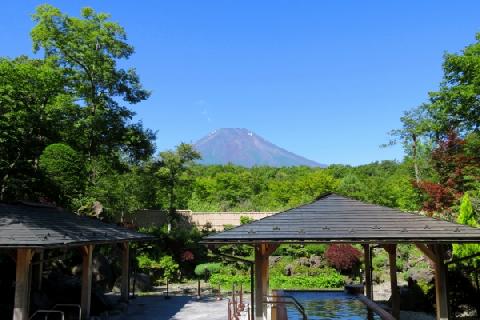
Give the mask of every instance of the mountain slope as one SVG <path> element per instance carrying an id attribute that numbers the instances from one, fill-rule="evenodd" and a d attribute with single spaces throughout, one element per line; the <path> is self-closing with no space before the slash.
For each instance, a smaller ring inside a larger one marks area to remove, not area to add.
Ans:
<path id="1" fill-rule="evenodd" d="M 230 163 L 242 166 L 248 167 L 264 165 L 277 167 L 286 166 L 309 166 L 313 167 L 324 166 L 316 162 L 300 156 L 281 148 L 266 140 L 249 130 L 241 128 L 223 128 L 214 131 L 198 141 L 194 145 L 195 149 L 202 154 L 202 159 L 199 163 L 208 164 L 225 164 Z"/>

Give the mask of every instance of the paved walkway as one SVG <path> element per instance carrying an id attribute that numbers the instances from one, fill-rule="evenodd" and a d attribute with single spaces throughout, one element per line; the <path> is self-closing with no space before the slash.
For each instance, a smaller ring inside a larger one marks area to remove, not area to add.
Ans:
<path id="1" fill-rule="evenodd" d="M 227 299 L 217 301 L 213 298 L 206 298 L 198 300 L 190 296 L 173 296 L 169 299 L 166 299 L 162 296 L 143 296 L 130 301 L 128 308 L 128 312 L 116 316 L 112 316 L 108 319 L 115 320 L 225 320 L 227 317 Z"/>

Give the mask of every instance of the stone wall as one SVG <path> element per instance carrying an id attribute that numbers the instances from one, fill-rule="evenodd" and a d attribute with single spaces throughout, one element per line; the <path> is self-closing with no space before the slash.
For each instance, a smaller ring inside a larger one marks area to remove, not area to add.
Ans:
<path id="1" fill-rule="evenodd" d="M 236 226 L 240 225 L 240 217 L 245 216 L 254 220 L 258 220 L 274 214 L 276 212 L 193 212 L 189 210 L 178 210 L 177 213 L 185 218 L 185 224 L 191 223 L 201 229 L 208 224 L 213 229 L 220 231 L 224 230 L 224 225 Z M 127 218 L 129 222 L 136 226 L 141 227 L 159 226 L 164 225 L 167 221 L 167 216 L 165 210 L 141 210 Z"/>

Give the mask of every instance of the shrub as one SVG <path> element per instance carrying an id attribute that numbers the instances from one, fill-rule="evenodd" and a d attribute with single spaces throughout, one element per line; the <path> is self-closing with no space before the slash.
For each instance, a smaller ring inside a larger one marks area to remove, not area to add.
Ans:
<path id="1" fill-rule="evenodd" d="M 250 276 L 248 275 L 244 275 L 238 274 L 234 275 L 228 274 L 224 274 L 216 273 L 211 276 L 209 282 L 213 285 L 217 286 L 219 285 L 223 288 L 231 289 L 234 284 L 237 285 L 242 284 L 243 288 L 249 288 L 250 286 Z"/>
<path id="2" fill-rule="evenodd" d="M 218 273 L 222 268 L 222 264 L 220 263 L 203 263 L 205 264 L 200 264 L 196 266 L 194 273 L 199 277 L 204 276 L 207 274 L 212 275 Z"/>
<path id="3" fill-rule="evenodd" d="M 248 216 L 240 216 L 240 224 L 242 225 L 250 223 L 254 221 L 256 219 L 251 218 Z"/>
<path id="4" fill-rule="evenodd" d="M 163 272 L 163 277 L 167 279 L 172 279 L 178 276 L 179 272 L 179 264 L 176 263 L 171 256 L 165 256 L 160 259 L 159 263 L 159 267 Z"/>
<path id="5" fill-rule="evenodd" d="M 341 288 L 344 284 L 344 280 L 343 276 L 338 273 L 334 271 L 320 274 L 315 276 L 287 276 L 279 274 L 270 277 L 270 287 L 274 289 L 276 288 L 281 289 L 313 289 L 336 288 Z"/>
<path id="6" fill-rule="evenodd" d="M 384 251 L 380 252 L 380 250 L 377 254 L 377 251 L 373 256 L 372 261 L 372 265 L 374 269 L 384 269 L 388 264 L 388 258 L 387 254 Z"/>
<path id="7" fill-rule="evenodd" d="M 310 255 L 323 256 L 327 248 L 327 245 L 325 244 L 307 244 L 309 245 L 305 245 L 305 252 L 309 254 Z"/>
<path id="8" fill-rule="evenodd" d="M 357 249 L 347 244 L 339 244 L 337 245 L 335 244 L 330 246 L 326 251 L 325 255 L 329 264 L 334 267 L 338 270 L 347 271 L 345 270 L 350 270 L 356 265 L 360 262 L 361 252 Z"/>
<path id="9" fill-rule="evenodd" d="M 171 280 L 177 278 L 179 274 L 179 265 L 175 262 L 171 256 L 163 256 L 159 261 L 152 259 L 143 253 L 142 255 L 137 256 L 138 265 L 142 269 L 151 270 L 155 272 L 160 271 L 163 277 L 163 278 Z"/>

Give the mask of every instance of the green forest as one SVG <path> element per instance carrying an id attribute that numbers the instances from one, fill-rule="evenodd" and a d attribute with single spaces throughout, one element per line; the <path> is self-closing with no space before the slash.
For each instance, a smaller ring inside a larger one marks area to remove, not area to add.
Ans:
<path id="1" fill-rule="evenodd" d="M 401 119 L 403 127 L 392 130 L 383 147 L 396 143 L 404 145 L 405 157 L 402 162 L 382 161 L 356 167 L 334 164 L 324 168 L 293 167 L 287 168 L 219 166 L 202 166 L 194 163 L 202 157 L 190 145 L 182 143 L 174 150 L 156 152 L 155 145 L 156 134 L 138 122 L 132 121 L 136 104 L 149 98 L 150 92 L 143 87 L 134 67 L 127 69 L 121 67 L 134 51 L 123 28 L 109 19 L 109 15 L 85 7 L 80 18 L 69 16 L 49 4 L 38 7 L 33 17 L 36 24 L 31 33 L 33 49 L 41 58 L 30 58 L 26 55 L 13 58 L 0 58 L 1 137 L 0 142 L 0 200 L 7 201 L 22 199 L 49 201 L 81 214 L 93 214 L 95 205 L 102 205 L 104 218 L 115 220 L 140 208 L 188 209 L 209 211 L 244 210 L 273 211 L 285 209 L 307 202 L 326 192 L 333 191 L 369 202 L 412 211 L 421 211 L 453 221 L 458 215 L 458 207 L 463 194 L 468 194 L 475 205 L 479 190 L 480 145 L 479 128 L 479 75 L 480 36 L 460 53 L 444 54 L 444 76 L 435 92 L 430 92 L 426 103 L 405 112 Z"/>
<path id="2" fill-rule="evenodd" d="M 407 110 L 401 118 L 402 126 L 385 135 L 385 149 L 394 144 L 402 144 L 406 155 L 401 162 L 386 160 L 358 166 L 332 164 L 325 168 L 293 167 L 258 167 L 248 168 L 231 165 L 200 165 L 195 162 L 202 157 L 191 145 L 182 143 L 172 150 L 155 150 L 156 133 L 133 120 L 136 105 L 149 98 L 151 92 L 143 86 L 134 66 L 126 67 L 134 49 L 128 42 L 126 31 L 106 14 L 84 7 L 80 17 L 69 16 L 49 4 L 37 7 L 33 17 L 35 25 L 30 34 L 34 55 L 28 52 L 21 56 L 0 58 L 0 201 L 9 202 L 24 200 L 53 203 L 81 215 L 91 215 L 110 222 L 123 222 L 125 216 L 141 209 L 164 209 L 175 226 L 177 208 L 197 211 L 280 211 L 312 201 L 326 192 L 333 192 L 368 202 L 479 227 L 480 201 L 480 32 L 461 52 L 444 54 L 443 78 L 439 80 L 437 91 L 425 93 L 425 103 Z M 190 278 L 204 275 L 207 269 L 213 284 L 229 285 L 233 282 L 246 282 L 247 269 L 211 256 L 197 241 L 209 230 L 178 230 L 172 234 L 161 228 L 157 230 L 143 230 L 160 236 L 159 246 L 139 249 L 139 268 L 165 277 Z M 343 285 L 344 277 L 356 278 L 355 264 L 361 260 L 356 248 L 338 248 L 321 245 L 281 247 L 275 255 L 282 257 L 273 269 L 272 287 L 336 287 Z M 452 273 L 466 280 L 478 294 L 478 257 L 463 264 L 450 266 Z M 412 247 L 401 248 L 400 270 L 411 273 L 419 256 Z M 349 261 L 312 261 L 311 257 L 322 256 L 336 250 L 351 252 Z M 464 257 L 480 252 L 478 244 L 453 247 L 453 256 Z M 251 248 L 224 248 L 225 252 L 251 258 Z M 373 262 L 376 267 L 386 266 L 386 256 L 380 253 Z M 423 283 L 426 294 L 431 288 L 428 283 Z M 284 275 L 287 268 L 294 277 Z M 222 263 L 230 267 L 221 268 Z"/>

